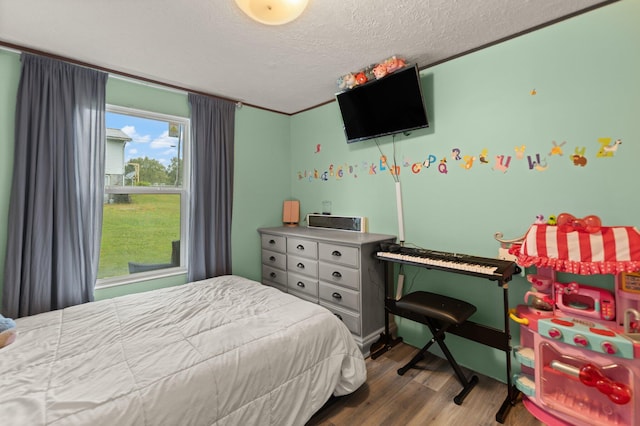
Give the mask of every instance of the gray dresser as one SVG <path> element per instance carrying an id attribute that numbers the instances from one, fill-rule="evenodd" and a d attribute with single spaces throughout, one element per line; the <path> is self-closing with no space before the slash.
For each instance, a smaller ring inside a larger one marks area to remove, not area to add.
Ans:
<path id="1" fill-rule="evenodd" d="M 331 311 L 345 323 L 363 353 L 368 356 L 371 343 L 375 342 L 384 328 L 384 263 L 372 258 L 381 242 L 395 242 L 396 236 L 389 235 L 318 229 L 301 227 L 260 228 L 262 255 L 262 280 L 263 284 L 272 286 L 313 303 L 318 303 Z"/>

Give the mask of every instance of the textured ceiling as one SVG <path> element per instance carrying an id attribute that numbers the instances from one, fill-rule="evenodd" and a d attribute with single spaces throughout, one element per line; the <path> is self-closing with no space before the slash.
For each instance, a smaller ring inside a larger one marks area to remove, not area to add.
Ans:
<path id="1" fill-rule="evenodd" d="M 230 0 L 0 0 L 0 42 L 61 56 L 112 70 L 235 100 L 266 109 L 292 114 L 332 100 L 336 91 L 336 79 L 347 72 L 354 71 L 397 54 L 422 68 L 514 35 L 610 1 L 594 0 L 310 0 L 308 8 L 299 19 L 283 26 L 268 26 L 252 21 Z"/>

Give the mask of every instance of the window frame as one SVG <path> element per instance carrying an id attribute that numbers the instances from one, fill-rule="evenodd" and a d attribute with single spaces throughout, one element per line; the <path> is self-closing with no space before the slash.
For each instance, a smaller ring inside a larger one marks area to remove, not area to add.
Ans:
<path id="1" fill-rule="evenodd" d="M 180 266 L 124 275 L 113 277 L 101 278 L 96 280 L 95 289 L 102 289 L 117 286 L 142 282 L 157 279 L 187 274 L 187 270 L 189 227 L 190 196 L 191 190 L 190 184 L 191 166 L 190 144 L 191 138 L 190 131 L 191 125 L 189 117 L 185 117 L 166 114 L 135 108 L 106 104 L 106 112 L 134 116 L 147 119 L 171 122 L 177 122 L 183 125 L 182 146 L 182 184 L 181 188 L 173 187 L 151 186 L 147 187 L 137 186 L 132 187 L 104 186 L 104 193 L 117 194 L 180 194 Z"/>

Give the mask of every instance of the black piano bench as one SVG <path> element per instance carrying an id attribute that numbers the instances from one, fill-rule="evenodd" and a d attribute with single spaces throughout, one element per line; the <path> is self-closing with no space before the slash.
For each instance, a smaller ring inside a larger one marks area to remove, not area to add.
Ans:
<path id="1" fill-rule="evenodd" d="M 398 370 L 398 374 L 402 375 L 423 359 L 426 352 L 433 343 L 437 342 L 456 374 L 463 387 L 462 391 L 453 399 L 457 405 L 461 405 L 464 399 L 478 382 L 478 378 L 475 374 L 468 380 L 444 342 L 445 333 L 449 327 L 465 322 L 476 310 L 475 306 L 466 302 L 442 295 L 421 291 L 416 291 L 404 296 L 395 303 L 399 316 L 404 310 L 408 313 L 407 317 L 428 326 L 433 336 L 431 340 L 418 352 L 410 362 Z"/>

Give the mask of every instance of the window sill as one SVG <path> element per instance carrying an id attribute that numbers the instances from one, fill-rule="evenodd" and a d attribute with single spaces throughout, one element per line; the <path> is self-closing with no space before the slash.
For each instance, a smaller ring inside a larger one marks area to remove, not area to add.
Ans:
<path id="1" fill-rule="evenodd" d="M 187 269 L 183 267 L 177 267 L 173 268 L 169 268 L 145 272 L 141 272 L 120 277 L 99 279 L 96 283 L 95 290 L 110 288 L 119 286 L 139 283 L 159 279 L 178 276 L 187 274 Z"/>

